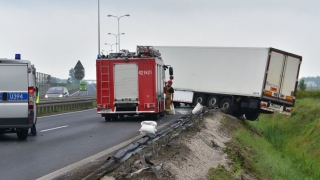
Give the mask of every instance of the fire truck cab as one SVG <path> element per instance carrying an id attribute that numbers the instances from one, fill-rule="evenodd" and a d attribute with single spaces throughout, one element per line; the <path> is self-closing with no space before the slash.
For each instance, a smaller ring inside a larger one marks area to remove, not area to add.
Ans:
<path id="1" fill-rule="evenodd" d="M 106 56 L 99 56 L 96 60 L 96 71 L 97 107 L 97 113 L 104 117 L 106 121 L 115 120 L 126 115 L 132 116 L 137 115 L 143 115 L 154 120 L 157 120 L 159 116 L 161 117 L 165 115 L 165 98 L 164 94 L 165 78 L 165 71 L 169 66 L 165 65 L 161 58 L 161 54 L 150 46 L 137 46 L 137 52 L 133 53 L 122 49 L 120 53 L 111 53 Z M 170 74 L 172 77 L 172 67 L 170 67 Z"/>

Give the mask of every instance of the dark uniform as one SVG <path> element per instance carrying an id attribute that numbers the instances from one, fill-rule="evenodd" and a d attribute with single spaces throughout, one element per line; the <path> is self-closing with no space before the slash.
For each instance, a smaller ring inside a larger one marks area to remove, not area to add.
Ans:
<path id="1" fill-rule="evenodd" d="M 172 86 L 172 82 L 173 81 L 169 80 L 166 87 L 166 114 L 169 114 L 170 112 L 170 106 L 172 103 L 173 98 L 174 90 Z"/>

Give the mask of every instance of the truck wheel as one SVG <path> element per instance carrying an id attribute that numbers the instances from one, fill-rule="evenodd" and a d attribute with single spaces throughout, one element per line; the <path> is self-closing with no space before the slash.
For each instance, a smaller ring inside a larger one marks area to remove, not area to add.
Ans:
<path id="1" fill-rule="evenodd" d="M 174 103 L 174 107 L 180 107 L 181 106 L 179 102 L 174 102 L 173 105 Z"/>
<path id="2" fill-rule="evenodd" d="M 250 111 L 245 113 L 245 118 L 248 120 L 252 121 L 256 121 L 258 118 L 260 114 L 260 112 L 254 111 Z"/>
<path id="3" fill-rule="evenodd" d="M 159 114 L 158 113 L 153 115 L 152 114 L 152 119 L 156 121 L 159 119 Z"/>
<path id="4" fill-rule="evenodd" d="M 194 100 L 194 105 L 196 106 L 199 102 L 201 105 L 205 105 L 206 103 L 206 96 L 202 94 L 197 94 Z"/>
<path id="5" fill-rule="evenodd" d="M 118 120 L 118 115 L 116 115 L 112 117 L 113 122 L 114 121 Z"/>
<path id="6" fill-rule="evenodd" d="M 221 101 L 220 105 L 220 109 L 225 113 L 228 114 L 232 114 L 233 112 L 232 102 L 230 98 L 225 98 Z"/>
<path id="7" fill-rule="evenodd" d="M 28 128 L 26 129 L 21 129 L 21 130 L 17 132 L 17 135 L 20 140 L 24 140 L 27 139 L 29 130 Z"/>
<path id="8" fill-rule="evenodd" d="M 105 121 L 111 121 L 112 118 L 110 117 L 105 117 Z"/>
<path id="9" fill-rule="evenodd" d="M 233 117 L 234 116 L 238 118 L 243 117 L 244 113 L 241 111 L 234 111 L 233 113 Z"/>
<path id="10" fill-rule="evenodd" d="M 219 97 L 213 95 L 209 97 L 207 101 L 207 107 L 211 107 L 218 106 L 220 98 L 219 100 Z"/>
<path id="11" fill-rule="evenodd" d="M 165 112 L 165 111 L 161 112 L 159 114 L 160 117 L 164 117 L 166 113 Z"/>
<path id="12" fill-rule="evenodd" d="M 146 119 L 155 120 L 155 121 L 158 120 L 159 116 L 158 112 L 157 114 L 146 114 L 144 115 Z"/>

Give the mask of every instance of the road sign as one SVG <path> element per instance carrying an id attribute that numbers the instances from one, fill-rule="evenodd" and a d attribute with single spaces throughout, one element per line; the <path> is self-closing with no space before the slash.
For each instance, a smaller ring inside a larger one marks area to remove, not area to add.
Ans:
<path id="1" fill-rule="evenodd" d="M 74 68 L 75 71 L 80 70 L 84 70 L 84 68 L 81 62 L 80 61 L 79 59 L 75 67 Z"/>
<path id="2" fill-rule="evenodd" d="M 79 60 L 74 68 L 75 72 L 74 73 L 74 77 L 78 80 L 82 80 L 84 78 L 85 74 L 84 68 L 80 61 L 81 60 Z"/>
<path id="3" fill-rule="evenodd" d="M 82 80 L 83 79 L 85 74 L 83 73 L 85 72 L 81 71 L 77 70 L 78 71 L 75 71 L 74 75 L 77 80 Z"/>

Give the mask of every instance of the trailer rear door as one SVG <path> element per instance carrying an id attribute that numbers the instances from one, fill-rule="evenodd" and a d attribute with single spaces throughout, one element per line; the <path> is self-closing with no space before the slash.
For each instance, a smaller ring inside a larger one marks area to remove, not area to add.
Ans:
<path id="1" fill-rule="evenodd" d="M 128 101 L 137 100 L 138 98 L 138 68 L 137 64 L 133 63 L 129 64 L 115 64 L 114 67 L 114 83 L 115 101 Z"/>
<path id="2" fill-rule="evenodd" d="M 300 64 L 302 58 L 298 57 L 285 53 L 279 51 L 271 50 L 270 55 L 269 63 L 263 97 L 266 99 L 272 100 L 278 102 L 289 105 L 293 105 L 294 103 L 296 87 Z"/>
<path id="3" fill-rule="evenodd" d="M 283 74 L 282 79 L 281 87 L 279 96 L 281 100 L 285 101 L 291 104 L 292 103 L 294 102 L 296 87 L 296 86 L 298 82 L 298 73 L 300 65 L 300 59 L 299 59 L 295 57 L 287 56 L 286 59 L 284 70 Z"/>

